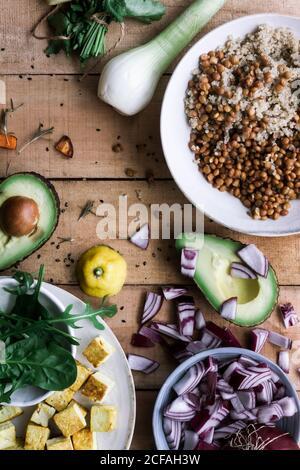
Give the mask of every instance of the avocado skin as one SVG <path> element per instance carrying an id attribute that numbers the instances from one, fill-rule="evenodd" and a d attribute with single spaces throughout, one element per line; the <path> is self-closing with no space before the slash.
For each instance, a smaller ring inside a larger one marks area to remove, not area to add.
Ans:
<path id="1" fill-rule="evenodd" d="M 10 178 L 25 175 L 30 175 L 38 179 L 44 183 L 52 194 L 55 202 L 56 212 L 56 218 L 52 228 L 47 237 L 47 238 L 32 251 L 28 254 L 22 257 L 13 263 L 3 267 L 0 267 L 0 272 L 1 272 L 12 267 L 17 263 L 19 263 L 23 261 L 40 249 L 52 236 L 56 229 L 58 225 L 60 216 L 60 208 L 61 206 L 59 197 L 57 192 L 53 184 L 46 178 L 40 174 L 35 172 L 17 172 L 19 173 L 14 173 L 5 178 L 1 180 L 0 185 L 7 179 Z"/>
<path id="2" fill-rule="evenodd" d="M 194 234 L 194 241 L 190 244 L 185 242 L 185 233 L 183 233 L 182 236 L 177 239 L 175 245 L 178 250 L 185 248 L 197 249 L 201 249 L 205 236 L 208 235 L 214 238 L 232 242 L 239 244 L 240 249 L 247 246 L 247 244 L 244 244 L 239 241 L 234 239 L 230 237 L 224 237 L 218 236 L 214 234 L 206 234 L 200 235 Z M 266 321 L 271 315 L 274 309 L 278 303 L 279 293 L 279 285 L 277 275 L 270 262 L 269 264 L 269 270 L 272 270 L 272 275 L 274 276 L 276 285 L 277 286 L 276 295 L 272 307 L 270 307 L 269 311 L 261 321 L 254 324 L 248 324 L 246 323 L 242 325 L 238 323 L 233 320 L 226 320 L 242 328 L 247 327 L 252 327 L 260 325 Z M 194 276 L 193 279 L 199 289 L 204 297 L 213 308 L 214 308 L 218 314 L 219 312 L 215 307 L 210 301 L 206 294 L 200 287 L 196 281 Z"/>

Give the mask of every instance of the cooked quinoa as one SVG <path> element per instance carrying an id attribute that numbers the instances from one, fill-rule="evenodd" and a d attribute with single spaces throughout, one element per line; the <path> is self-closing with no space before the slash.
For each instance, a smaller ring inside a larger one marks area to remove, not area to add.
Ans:
<path id="1" fill-rule="evenodd" d="M 298 198 L 300 194 L 300 43 L 289 29 L 275 29 L 267 25 L 262 25 L 253 33 L 242 39 L 229 38 L 224 46 L 200 56 L 199 65 L 188 85 L 185 108 L 192 130 L 189 145 L 194 154 L 200 170 L 207 180 L 220 191 L 228 191 L 240 200 L 249 210 L 249 214 L 256 219 L 265 220 L 269 218 L 275 219 L 288 214 L 291 200 Z"/>

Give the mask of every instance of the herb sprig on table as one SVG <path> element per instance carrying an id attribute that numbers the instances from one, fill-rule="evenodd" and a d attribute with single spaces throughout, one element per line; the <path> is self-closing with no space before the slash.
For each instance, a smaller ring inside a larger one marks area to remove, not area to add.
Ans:
<path id="1" fill-rule="evenodd" d="M 32 385 L 40 387 L 46 390 L 62 390 L 68 387 L 75 381 L 77 372 L 75 359 L 65 347 L 69 344 L 79 345 L 78 340 L 62 327 L 67 326 L 75 329 L 83 327 L 77 323 L 83 320 L 89 320 L 99 331 L 105 328 L 100 318 L 113 317 L 117 312 L 116 305 L 107 306 L 103 304 L 95 311 L 90 305 L 86 305 L 84 312 L 77 314 L 72 313 L 73 306 L 69 305 L 61 315 L 55 316 L 40 303 L 39 296 L 44 274 L 44 266 L 40 266 L 38 278 L 36 284 L 33 277 L 30 273 L 18 271 L 13 277 L 19 283 L 14 287 L 5 290 L 16 297 L 15 303 L 10 312 L 0 312 L 0 341 L 5 344 L 5 355 L 0 364 L 0 402 L 8 402 L 13 392 L 27 385 Z"/>
<path id="2" fill-rule="evenodd" d="M 113 22 L 123 23 L 126 18 L 133 18 L 144 23 L 150 23 L 159 19 L 165 14 L 165 7 L 160 1 L 156 0 L 74 0 L 69 3 L 63 4 L 60 9 L 48 17 L 48 22 L 55 34 L 56 38 L 50 40 L 49 45 L 45 52 L 49 55 L 64 50 L 67 55 L 76 52 L 79 56 L 80 60 L 83 64 L 89 59 L 93 57 L 97 57 L 105 54 L 105 37 L 108 31 L 109 25 Z"/>

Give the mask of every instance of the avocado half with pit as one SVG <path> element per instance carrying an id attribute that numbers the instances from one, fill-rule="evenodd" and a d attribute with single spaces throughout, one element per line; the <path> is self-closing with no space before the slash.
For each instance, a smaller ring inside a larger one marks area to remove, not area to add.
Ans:
<path id="1" fill-rule="evenodd" d="M 276 275 L 271 266 L 269 268 L 268 274 L 266 278 L 258 275 L 256 279 L 243 279 L 232 277 L 230 274 L 231 262 L 242 262 L 237 253 L 244 245 L 237 241 L 226 239 L 212 235 L 183 234 L 176 240 L 176 248 L 180 249 L 185 248 L 190 248 L 198 251 L 198 255 L 196 269 L 194 276 L 195 282 L 214 309 L 219 313 L 223 302 L 233 297 L 237 297 L 238 304 L 235 319 L 231 320 L 234 324 L 245 327 L 255 326 L 265 321 L 271 314 L 277 302 L 279 290 Z"/>
<path id="2" fill-rule="evenodd" d="M 0 270 L 4 270 L 27 257 L 42 246 L 52 235 L 58 223 L 60 210 L 58 196 L 53 185 L 39 174 L 33 173 L 17 173 L 8 177 L 0 183 Z"/>

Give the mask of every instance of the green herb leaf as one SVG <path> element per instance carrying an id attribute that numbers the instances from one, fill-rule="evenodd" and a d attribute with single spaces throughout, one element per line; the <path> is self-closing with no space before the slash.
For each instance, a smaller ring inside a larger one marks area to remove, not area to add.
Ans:
<path id="1" fill-rule="evenodd" d="M 164 15 L 166 11 L 164 5 L 160 1 L 152 0 L 104 0 L 103 5 L 106 12 L 110 13 L 115 20 L 121 22 L 127 17 L 130 17 L 145 23 L 150 23 L 153 21 L 159 20 Z"/>

